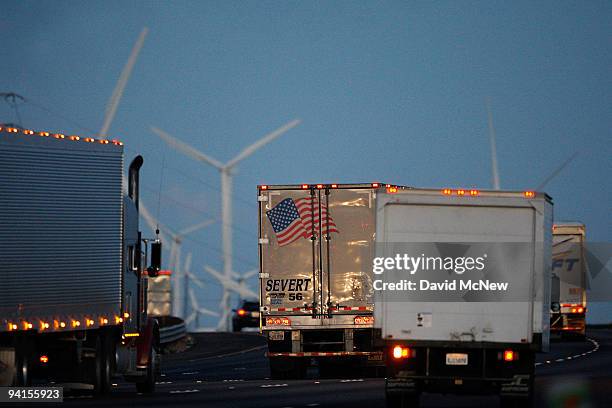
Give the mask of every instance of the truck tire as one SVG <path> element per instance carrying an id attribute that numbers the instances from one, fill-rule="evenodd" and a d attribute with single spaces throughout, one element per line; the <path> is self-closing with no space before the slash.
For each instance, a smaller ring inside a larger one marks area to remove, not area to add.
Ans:
<path id="1" fill-rule="evenodd" d="M 34 353 L 34 348 L 31 343 L 33 343 L 26 337 L 18 340 L 18 343 L 15 348 L 15 375 L 14 380 L 15 386 L 27 386 L 31 385 L 32 381 L 31 377 L 32 371 L 31 357 Z"/>
<path id="2" fill-rule="evenodd" d="M 145 393 L 149 394 L 155 392 L 156 379 L 159 368 L 158 363 L 158 357 L 157 352 L 154 346 L 151 346 L 149 358 L 149 362 L 147 366 L 146 372 L 146 376 L 140 381 L 136 382 L 136 388 L 139 393 Z"/>
<path id="3" fill-rule="evenodd" d="M 410 393 L 394 392 L 390 393 L 386 392 L 386 408 L 418 408 L 420 405 L 420 394 L 416 393 Z"/>
<path id="4" fill-rule="evenodd" d="M 99 395 L 106 395 L 110 393 L 112 382 L 112 378 L 114 370 L 114 347 L 113 340 L 110 334 L 103 333 L 99 335 L 96 341 L 96 356 L 95 369 L 94 392 Z"/>
<path id="5" fill-rule="evenodd" d="M 271 378 L 276 380 L 291 379 L 301 379 L 305 378 L 306 374 L 306 363 L 303 361 L 299 361 L 291 360 L 283 358 L 269 358 Z"/>

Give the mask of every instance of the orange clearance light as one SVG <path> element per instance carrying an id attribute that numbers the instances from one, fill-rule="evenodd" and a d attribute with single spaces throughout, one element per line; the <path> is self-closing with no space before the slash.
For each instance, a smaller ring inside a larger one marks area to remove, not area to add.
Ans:
<path id="1" fill-rule="evenodd" d="M 461 189 L 458 189 L 456 193 L 457 193 L 457 195 L 461 196 L 465 195 L 465 190 Z"/>
<path id="2" fill-rule="evenodd" d="M 16 324 L 12 323 L 8 323 L 8 330 L 10 331 L 17 330 L 18 326 Z"/>
<path id="3" fill-rule="evenodd" d="M 94 142 L 94 139 L 89 137 L 87 138 L 85 138 L 84 141 L 87 142 L 91 143 Z"/>
<path id="4" fill-rule="evenodd" d="M 239 309 L 237 312 L 238 315 L 243 316 L 247 313 L 246 312 L 244 309 Z"/>
<path id="5" fill-rule="evenodd" d="M 410 349 L 406 347 L 403 347 L 399 345 L 396 345 L 393 349 L 393 356 L 395 359 L 399 359 L 406 358 L 410 357 Z"/>
<path id="6" fill-rule="evenodd" d="M 30 329 L 32 329 L 33 326 L 32 323 L 30 323 L 26 321 L 24 321 L 23 324 L 25 330 Z"/>
<path id="7" fill-rule="evenodd" d="M 119 316 L 115 316 L 115 323 L 118 324 L 123 322 L 123 319 Z"/>
<path id="8" fill-rule="evenodd" d="M 95 320 L 90 319 L 86 319 L 86 324 L 89 328 L 89 326 L 93 326 L 95 322 L 93 321 Z"/>
<path id="9" fill-rule="evenodd" d="M 65 135 L 63 134 L 58 133 L 53 135 L 55 137 L 53 138 L 60 139 L 64 139 L 65 137 Z"/>
<path id="10" fill-rule="evenodd" d="M 23 132 L 24 134 L 29 135 L 33 135 L 34 133 L 33 131 L 28 129 L 24 129 Z"/>
<path id="11" fill-rule="evenodd" d="M 290 326 L 291 322 L 289 318 L 285 317 L 267 317 L 266 320 L 266 325 L 271 326 Z"/>
<path id="12" fill-rule="evenodd" d="M 81 322 L 77 320 L 73 320 L 72 323 L 72 327 L 79 327 L 81 323 L 79 323 Z"/>
<path id="13" fill-rule="evenodd" d="M 123 317 L 126 319 L 128 319 L 130 316 L 131 315 L 127 312 L 124 312 Z"/>
<path id="14" fill-rule="evenodd" d="M 318 184 L 316 185 L 317 189 L 322 189 L 323 187 L 323 185 L 322 184 Z"/>
<path id="15" fill-rule="evenodd" d="M 121 146 L 124 144 L 120 141 L 115 139 L 111 141 L 113 142 L 112 143 L 115 145 Z"/>
<path id="16" fill-rule="evenodd" d="M 262 190 L 267 190 L 268 188 L 268 186 L 266 185 L 261 185 L 260 188 Z"/>
<path id="17" fill-rule="evenodd" d="M 109 141 L 105 139 L 101 139 L 103 140 L 99 140 L 99 143 L 104 144 L 109 144 Z"/>
<path id="18" fill-rule="evenodd" d="M 479 191 L 477 190 L 472 189 L 471 191 L 470 189 L 470 195 L 473 196 L 477 196 L 479 195 Z"/>
<path id="19" fill-rule="evenodd" d="M 442 190 L 442 194 L 446 195 L 450 195 L 452 194 L 452 190 L 447 188 Z"/>
<path id="20" fill-rule="evenodd" d="M 38 135 L 42 137 L 46 137 L 50 136 L 50 133 L 48 132 L 40 131 L 42 132 L 38 132 Z"/>
<path id="21" fill-rule="evenodd" d="M 531 191 L 525 191 L 524 194 L 525 197 L 528 198 L 534 198 L 535 196 L 535 192 Z"/>
<path id="22" fill-rule="evenodd" d="M 48 329 L 50 327 L 49 323 L 41 321 L 40 324 L 40 330 L 42 331 Z"/>
<path id="23" fill-rule="evenodd" d="M 509 362 L 515 360 L 515 354 L 513 350 L 505 350 L 503 356 L 504 361 Z"/>
<path id="24" fill-rule="evenodd" d="M 66 327 L 66 323 L 62 321 L 62 322 L 59 323 L 59 325 L 61 328 L 65 328 Z"/>
<path id="25" fill-rule="evenodd" d="M 371 183 L 371 186 L 374 188 L 378 188 L 380 185 L 380 183 Z"/>
<path id="26" fill-rule="evenodd" d="M 374 322 L 374 317 L 372 316 L 356 316 L 354 319 L 354 323 L 359 325 L 364 324 L 373 324 Z"/>
<path id="27" fill-rule="evenodd" d="M 338 186 L 338 184 L 331 184 L 331 188 L 337 188 Z"/>
<path id="28" fill-rule="evenodd" d="M 48 356 L 44 355 L 41 355 L 39 359 L 40 363 L 45 364 L 47 364 L 49 360 Z"/>
<path id="29" fill-rule="evenodd" d="M 387 192 L 388 193 L 392 193 L 390 194 L 397 193 L 398 189 L 396 186 L 388 186 L 386 190 Z"/>
<path id="30" fill-rule="evenodd" d="M 76 135 L 71 135 L 73 136 L 69 136 L 69 139 L 73 141 L 79 141 L 80 139 L 80 137 Z"/>
<path id="31" fill-rule="evenodd" d="M 12 133 L 17 133 L 18 131 L 18 129 L 17 128 L 9 127 L 8 129 L 7 127 L 7 132 Z"/>
<path id="32" fill-rule="evenodd" d="M 101 325 L 105 325 L 108 324 L 108 319 L 103 317 L 101 318 L 100 319 L 100 323 Z"/>
<path id="33" fill-rule="evenodd" d="M 302 189 L 308 189 L 309 187 L 309 185 L 307 184 L 302 184 Z"/>

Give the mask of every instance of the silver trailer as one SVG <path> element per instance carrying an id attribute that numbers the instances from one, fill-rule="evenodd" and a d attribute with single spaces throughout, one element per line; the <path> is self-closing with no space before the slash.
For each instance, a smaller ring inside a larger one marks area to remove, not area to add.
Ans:
<path id="1" fill-rule="evenodd" d="M 352 367 L 382 366 L 382 352 L 374 346 L 374 339 L 378 337 L 373 328 L 373 296 L 371 263 L 374 252 L 376 203 L 378 195 L 386 188 L 379 183 L 363 184 L 264 185 L 258 187 L 259 219 L 260 301 L 261 330 L 268 340 L 270 365 L 273 377 L 302 377 L 308 365 Z"/>
<path id="2" fill-rule="evenodd" d="M 128 186 L 124 193 L 123 178 L 124 153 L 121 142 L 33 131 L 10 127 L 0 128 L 0 343 L 0 365 L 6 372 L 0 374 L 6 384 L 27 385 L 37 380 L 76 383 L 100 393 L 109 391 L 113 374 L 120 374 L 136 382 L 141 391 L 153 391 L 157 369 L 158 331 L 156 320 L 148 319 L 146 311 L 146 278 L 143 268 L 141 237 L 138 228 L 138 173 L 143 161 L 139 155 L 129 166 Z M 152 254 L 159 258 L 159 244 L 154 244 Z M 153 275 L 160 269 L 157 260 L 150 270 Z"/>
<path id="3" fill-rule="evenodd" d="M 587 281 L 586 264 L 584 255 L 585 235 L 585 228 L 584 224 L 573 222 L 558 222 L 553 225 L 552 275 L 553 279 L 553 295 L 551 311 L 551 331 L 565 337 L 574 336 L 578 338 L 584 338 L 586 333 L 587 298 L 586 293 Z"/>
<path id="4" fill-rule="evenodd" d="M 502 405 L 525 404 L 532 396 L 535 352 L 548 350 L 549 325 L 552 207 L 551 199 L 543 193 L 454 189 L 401 189 L 395 193 L 379 194 L 377 205 L 377 258 L 394 257 L 401 249 L 436 265 L 436 256 L 430 257 L 430 250 L 450 261 L 451 269 L 439 275 L 437 270 L 421 270 L 413 275 L 384 272 L 391 279 L 400 275 L 416 282 L 416 290 L 400 292 L 380 289 L 381 283 L 375 283 L 375 326 L 381 330 L 381 338 L 385 344 L 387 367 L 386 393 L 388 406 L 418 406 L 421 392 L 468 393 L 500 393 Z M 482 261 L 482 269 L 454 271 L 452 265 L 467 259 Z M 431 281 L 440 276 L 445 280 L 431 293 Z M 510 283 L 494 294 L 488 288 L 503 282 Z"/>

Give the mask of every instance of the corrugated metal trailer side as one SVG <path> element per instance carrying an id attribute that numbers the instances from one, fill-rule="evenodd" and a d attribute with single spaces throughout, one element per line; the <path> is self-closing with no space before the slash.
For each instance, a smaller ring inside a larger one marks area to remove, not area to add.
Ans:
<path id="1" fill-rule="evenodd" d="M 122 243 L 122 190 L 123 148 L 116 144 L 60 135 L 11 133 L 4 131 L 0 132 L 0 319 L 3 331 L 8 321 L 33 319 L 83 319 L 105 314 L 120 314 L 121 297 Z"/>

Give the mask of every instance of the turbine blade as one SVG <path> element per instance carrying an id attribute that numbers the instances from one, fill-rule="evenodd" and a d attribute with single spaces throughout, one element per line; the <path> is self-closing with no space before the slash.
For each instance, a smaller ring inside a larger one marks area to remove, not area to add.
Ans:
<path id="1" fill-rule="evenodd" d="M 178 150 L 188 156 L 198 161 L 204 162 L 220 170 L 224 167 L 222 163 L 215 159 L 203 153 L 189 145 L 174 137 L 162 130 L 152 126 L 150 130 L 156 134 L 170 146 Z"/>
<path id="2" fill-rule="evenodd" d="M 139 36 L 133 48 L 126 64 L 120 76 L 106 109 L 103 125 L 99 133 L 99 137 L 104 140 L 107 136 L 107 133 L 114 118 L 116 111 L 133 68 L 135 64 L 139 53 L 143 45 L 149 28 L 144 27 Z"/>
<path id="3" fill-rule="evenodd" d="M 576 156 L 578 156 L 579 152 L 575 152 L 569 157 L 558 167 L 547 177 L 541 182 L 535 190 L 536 191 L 540 191 L 555 177 L 568 165 L 574 160 Z"/>
<path id="4" fill-rule="evenodd" d="M 212 224 L 216 221 L 214 220 L 207 220 L 205 221 L 200 223 L 184 229 L 179 231 L 177 235 L 181 236 L 181 237 L 192 233 L 196 231 Z"/>
<path id="5" fill-rule="evenodd" d="M 226 165 L 227 168 L 230 168 L 234 166 L 239 162 L 243 160 L 265 145 L 269 143 L 299 124 L 302 121 L 299 119 L 295 119 L 263 137 L 256 142 L 246 148 L 241 152 L 233 159 L 229 161 Z"/>
<path id="6" fill-rule="evenodd" d="M 495 129 L 493 123 L 493 119 L 490 107 L 490 102 L 488 98 L 486 100 L 486 104 L 488 116 L 488 123 L 490 140 L 491 156 L 492 176 L 493 188 L 496 190 L 500 190 L 500 184 L 498 168 L 497 157 L 496 140 L 496 136 Z"/>

